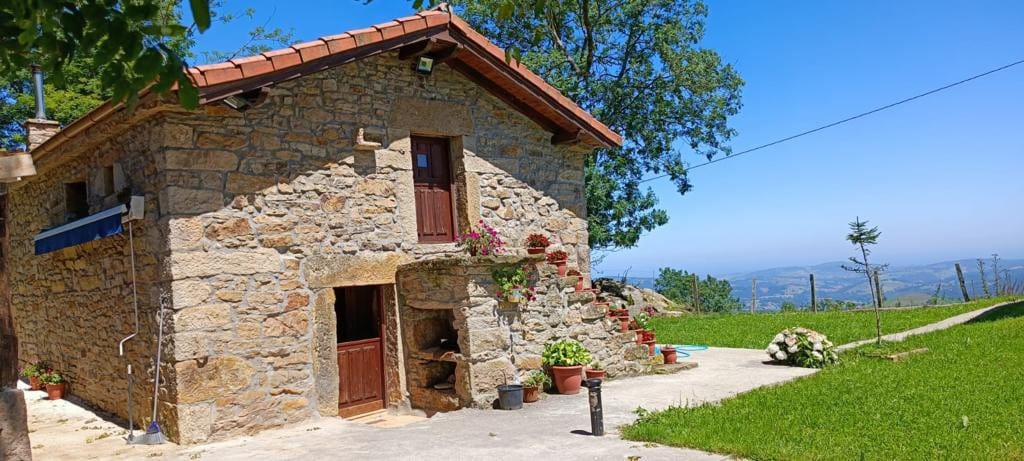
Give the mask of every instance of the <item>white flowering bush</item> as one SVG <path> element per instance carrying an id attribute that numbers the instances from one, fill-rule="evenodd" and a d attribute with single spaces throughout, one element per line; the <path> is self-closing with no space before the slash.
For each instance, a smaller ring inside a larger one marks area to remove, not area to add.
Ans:
<path id="1" fill-rule="evenodd" d="M 769 344 L 765 352 L 770 356 L 773 361 L 805 367 L 818 368 L 838 362 L 838 354 L 834 351 L 834 346 L 825 335 L 803 327 L 797 327 L 784 330 L 775 336 Z"/>

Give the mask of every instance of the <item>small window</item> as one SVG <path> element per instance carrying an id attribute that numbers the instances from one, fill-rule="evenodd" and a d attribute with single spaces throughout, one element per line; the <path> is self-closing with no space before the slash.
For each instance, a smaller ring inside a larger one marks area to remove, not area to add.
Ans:
<path id="1" fill-rule="evenodd" d="M 75 182 L 73 183 L 65 183 L 65 222 L 69 222 L 83 218 L 89 215 L 88 196 L 87 187 L 85 182 Z"/>
<path id="2" fill-rule="evenodd" d="M 102 195 L 105 197 L 115 193 L 114 168 L 112 164 L 103 168 L 101 175 L 102 184 Z"/>

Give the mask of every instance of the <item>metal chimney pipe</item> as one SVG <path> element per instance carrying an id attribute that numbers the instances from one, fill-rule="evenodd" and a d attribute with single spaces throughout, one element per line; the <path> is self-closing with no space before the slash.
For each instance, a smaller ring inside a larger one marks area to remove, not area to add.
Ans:
<path id="1" fill-rule="evenodd" d="M 35 94 L 36 110 L 35 119 L 42 120 L 46 120 L 45 101 L 43 94 L 43 77 L 41 67 L 32 63 L 31 68 L 33 74 Z"/>

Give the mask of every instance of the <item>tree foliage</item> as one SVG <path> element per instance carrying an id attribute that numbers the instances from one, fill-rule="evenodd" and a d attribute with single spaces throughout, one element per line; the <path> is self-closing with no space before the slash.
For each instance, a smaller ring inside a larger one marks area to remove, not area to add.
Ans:
<path id="1" fill-rule="evenodd" d="M 114 84 L 104 78 L 111 65 L 96 48 L 77 48 L 55 68 L 45 58 L 54 52 L 41 44 L 32 50 L 33 62 L 42 63 L 46 74 L 44 89 L 48 118 L 67 125 L 115 95 L 115 88 L 119 85 L 140 83 L 133 80 Z M 31 76 L 28 66 L 18 67 L 11 61 L 0 76 L 0 149 L 15 150 L 24 144 L 24 130 L 22 123 L 34 114 L 35 106 Z M 283 46 L 291 41 L 292 31 L 279 28 L 268 28 L 265 24 L 250 30 L 242 43 L 235 49 L 227 52 L 209 51 L 202 53 L 201 60 L 209 62 L 229 59 L 236 56 L 257 54 L 277 46 Z M 165 37 L 163 47 L 184 62 L 197 57 L 194 51 L 198 28 L 184 28 L 184 34 Z M 226 11 L 224 2 L 216 1 L 209 4 L 213 9 L 210 13 L 212 23 L 225 24 L 241 19 L 254 19 L 256 11 L 250 7 L 237 12 Z M 182 14 L 179 0 L 160 0 L 155 2 L 156 17 L 152 21 L 180 25 Z M 15 52 L 5 47 L 0 50 L 0 61 L 7 58 L 6 54 Z M 112 9 L 120 8 L 121 3 L 109 2 Z M 0 6 L 0 16 L 6 8 L 13 8 L 13 5 Z M 150 65 L 139 61 L 138 66 Z M 116 16 L 114 12 L 102 17 Z M 91 5 L 86 1 L 81 8 Z M 179 66 L 175 72 L 183 73 Z"/>
<path id="2" fill-rule="evenodd" d="M 599 250 L 634 246 L 643 233 L 668 222 L 668 215 L 658 207 L 658 197 L 640 181 L 650 174 L 667 174 L 681 195 L 692 189 L 682 154 L 689 151 L 707 157 L 730 152 L 727 143 L 735 132 L 726 122 L 739 111 L 742 79 L 715 51 L 700 47 L 708 8 L 697 0 L 590 0 L 568 1 L 528 0 L 462 0 L 455 3 L 469 23 L 503 47 L 513 50 L 523 63 L 624 137 L 623 147 L 598 150 L 586 163 L 587 197 L 591 247 Z"/>
<path id="3" fill-rule="evenodd" d="M 184 62 L 180 46 L 187 38 L 192 27 L 201 32 L 210 26 L 210 0 L 190 0 L 189 4 L 195 22 L 190 28 L 182 24 L 177 2 L 164 0 L 8 0 L 0 3 L 0 70 L 6 75 L 25 69 L 32 63 L 40 64 L 58 85 L 65 83 L 65 70 L 78 58 L 90 56 L 93 62 L 103 64 L 95 69 L 101 87 L 116 101 L 127 101 L 129 106 L 135 103 L 141 90 L 151 85 L 154 92 L 167 93 L 177 84 L 179 100 L 188 108 L 198 104 L 198 93 L 182 70 Z"/>
<path id="4" fill-rule="evenodd" d="M 698 279 L 698 291 L 701 310 L 707 312 L 725 312 L 737 310 L 742 306 L 740 300 L 732 296 L 732 286 L 727 280 L 715 278 L 709 275 L 702 280 Z M 661 268 L 654 284 L 655 290 L 667 298 L 675 302 L 692 306 L 694 298 L 692 290 L 694 279 L 698 275 L 672 268 Z"/>

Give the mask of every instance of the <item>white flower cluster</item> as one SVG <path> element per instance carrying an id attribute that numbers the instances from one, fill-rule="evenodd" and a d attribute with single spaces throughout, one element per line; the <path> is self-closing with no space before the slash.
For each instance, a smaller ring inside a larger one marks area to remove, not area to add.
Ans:
<path id="1" fill-rule="evenodd" d="M 767 347 L 766 352 L 772 360 L 785 363 L 794 364 L 799 366 L 819 368 L 825 365 L 838 362 L 838 356 L 834 350 L 834 345 L 823 335 L 815 331 L 801 327 L 797 327 L 784 330 L 775 336 Z"/>

